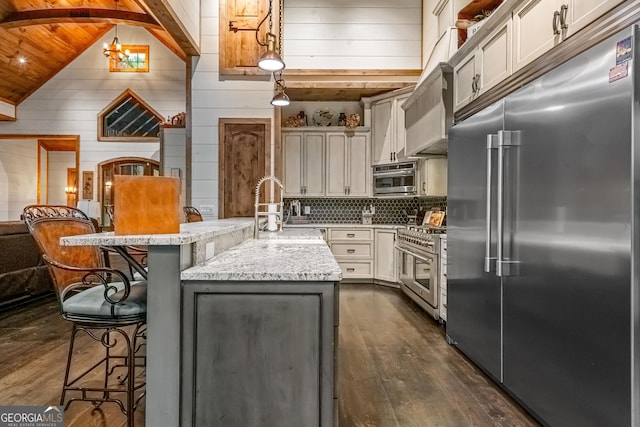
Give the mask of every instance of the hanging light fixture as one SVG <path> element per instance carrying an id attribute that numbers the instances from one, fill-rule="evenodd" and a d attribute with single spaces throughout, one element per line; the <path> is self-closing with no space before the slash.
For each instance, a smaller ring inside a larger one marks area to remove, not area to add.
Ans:
<path id="1" fill-rule="evenodd" d="M 263 70 L 271 72 L 275 72 L 280 71 L 286 67 L 276 47 L 276 36 L 272 30 L 273 25 L 272 14 L 272 0 L 269 0 L 269 7 L 266 15 L 258 25 L 256 29 L 256 40 L 260 46 L 266 46 L 267 50 L 260 58 L 258 61 L 258 67 Z M 265 43 L 259 40 L 258 36 L 260 28 L 267 18 L 269 19 L 269 29 L 265 36 Z"/>
<path id="2" fill-rule="evenodd" d="M 106 42 L 103 47 L 103 54 L 111 60 L 117 61 L 119 62 L 127 59 L 130 54 L 129 50 L 123 50 L 118 37 L 118 26 L 116 23 L 115 28 L 115 35 L 110 45 L 109 46 Z M 115 4 L 115 9 L 117 12 L 118 4 L 118 0 L 114 0 Z"/>
<path id="3" fill-rule="evenodd" d="M 276 92 L 274 96 L 271 101 L 271 104 L 275 106 L 288 106 L 290 103 L 289 97 L 286 95 L 284 81 L 281 76 L 282 73 L 280 72 L 278 77 L 276 77 L 275 72 L 273 75 L 275 80 L 276 86 Z"/>

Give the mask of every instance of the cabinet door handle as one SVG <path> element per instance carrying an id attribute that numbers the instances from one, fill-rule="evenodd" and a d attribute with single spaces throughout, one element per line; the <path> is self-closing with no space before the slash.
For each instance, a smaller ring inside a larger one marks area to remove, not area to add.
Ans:
<path id="1" fill-rule="evenodd" d="M 355 236 L 355 234 L 353 233 L 348 233 L 347 236 L 349 238 L 354 238 Z"/>
<path id="2" fill-rule="evenodd" d="M 353 272 L 356 270 L 353 268 L 347 268 L 347 272 Z"/>
<path id="3" fill-rule="evenodd" d="M 355 249 L 347 249 L 347 253 L 351 254 L 355 253 Z"/>
<path id="4" fill-rule="evenodd" d="M 568 29 L 567 18 L 568 9 L 568 5 L 564 4 L 561 6 L 560 13 L 560 27 L 563 31 Z"/>
<path id="5" fill-rule="evenodd" d="M 555 35 L 559 35 L 560 33 L 558 26 L 560 19 L 560 12 L 556 11 L 554 11 L 553 19 L 552 23 L 553 33 Z"/>

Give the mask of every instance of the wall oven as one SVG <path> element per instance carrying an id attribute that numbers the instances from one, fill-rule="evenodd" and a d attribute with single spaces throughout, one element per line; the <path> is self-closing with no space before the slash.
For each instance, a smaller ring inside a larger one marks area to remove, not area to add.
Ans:
<path id="1" fill-rule="evenodd" d="M 396 247 L 399 252 L 399 276 L 402 291 L 435 319 L 439 320 L 439 271 L 438 248 L 439 238 L 433 234 L 427 227 L 409 227 L 398 230 L 398 237 Z"/>
<path id="2" fill-rule="evenodd" d="M 373 192 L 374 196 L 413 196 L 417 195 L 417 162 L 413 161 L 409 162 L 403 162 L 390 164 L 378 165 L 373 166 Z"/>

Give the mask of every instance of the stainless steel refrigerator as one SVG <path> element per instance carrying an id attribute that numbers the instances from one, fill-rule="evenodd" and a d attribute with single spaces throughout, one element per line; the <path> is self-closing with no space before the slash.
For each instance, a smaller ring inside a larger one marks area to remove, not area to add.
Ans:
<path id="1" fill-rule="evenodd" d="M 567 62 L 482 111 L 454 125 L 449 133 L 448 260 L 448 309 L 447 338 L 547 426 L 639 426 L 640 387 L 638 377 L 640 342 L 639 338 L 640 208 L 640 87 L 635 69 L 638 63 L 638 31 L 635 26 L 617 34 Z"/>

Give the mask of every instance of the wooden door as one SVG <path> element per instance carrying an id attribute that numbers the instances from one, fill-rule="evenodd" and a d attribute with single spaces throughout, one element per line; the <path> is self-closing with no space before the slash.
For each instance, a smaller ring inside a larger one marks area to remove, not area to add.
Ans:
<path id="1" fill-rule="evenodd" d="M 270 162 L 269 150 L 271 138 L 271 127 L 269 119 L 219 119 L 219 218 L 244 217 L 253 217 L 255 206 L 255 187 L 260 178 L 269 174 Z M 269 186 L 266 182 L 261 189 L 262 201 L 268 200 Z"/>

